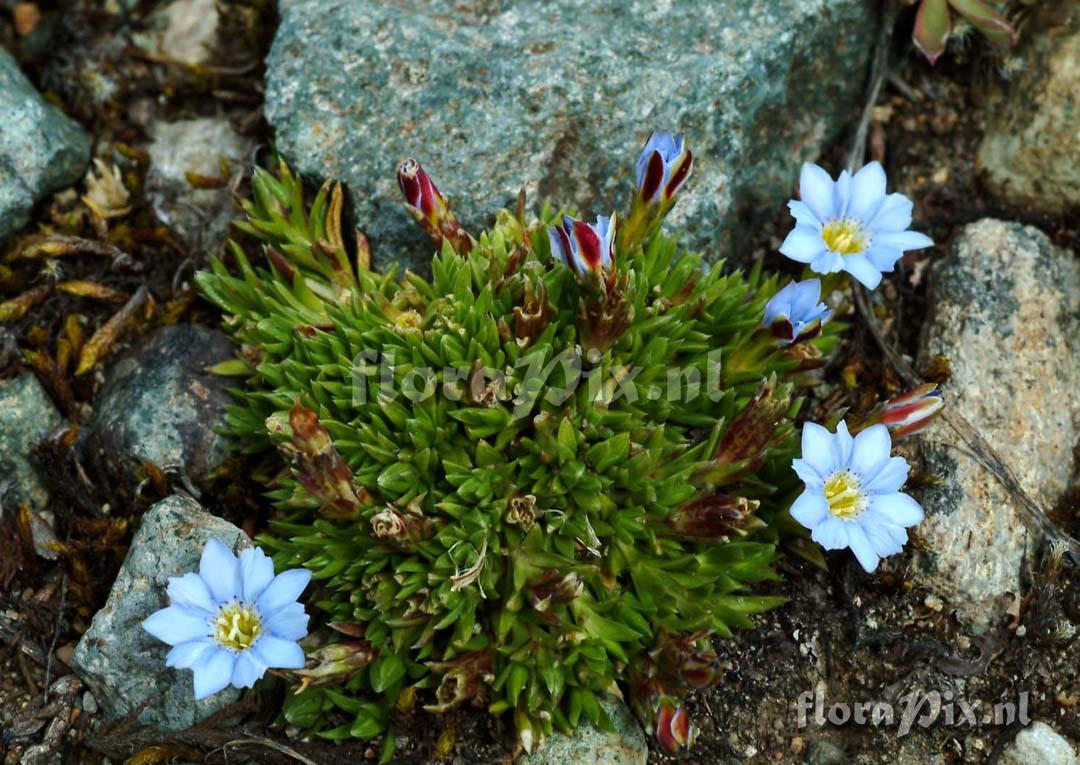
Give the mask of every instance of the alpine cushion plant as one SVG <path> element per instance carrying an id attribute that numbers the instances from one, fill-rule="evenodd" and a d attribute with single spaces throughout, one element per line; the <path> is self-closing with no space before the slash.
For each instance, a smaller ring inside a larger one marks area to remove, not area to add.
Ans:
<path id="1" fill-rule="evenodd" d="M 308 616 L 297 599 L 312 578 L 305 569 L 289 570 L 275 576 L 273 563 L 260 548 L 248 548 L 236 556 L 220 541 L 212 539 L 204 546 L 198 572 L 171 578 L 167 590 L 171 605 L 154 613 L 143 622 L 143 628 L 159 639 L 173 646 L 166 658 L 167 666 L 194 671 L 194 698 L 203 699 L 231 685 L 237 688 L 250 688 L 269 668 L 302 669 L 305 662 L 304 652 L 296 642 L 307 635 Z"/>
<path id="2" fill-rule="evenodd" d="M 765 306 L 778 290 L 778 280 L 708 267 L 659 229 L 669 199 L 635 188 L 629 231 L 618 215 L 589 224 L 546 206 L 536 221 L 503 210 L 490 231 L 470 237 L 420 165 L 409 162 L 398 171 L 409 209 L 437 244 L 431 278 L 369 271 L 365 249 L 354 252 L 341 228 L 341 188 L 328 182 L 307 207 L 301 184 L 282 166 L 279 177 L 257 170 L 243 229 L 262 240 L 267 266 L 254 264 L 238 244 L 197 278 L 204 294 L 221 308 L 240 355 L 227 369 L 246 378 L 227 417 L 228 430 L 249 452 L 278 449 L 282 468 L 269 493 L 282 513 L 260 542 L 281 569 L 304 565 L 314 576 L 320 628 L 283 714 L 291 723 L 331 739 L 382 735 L 393 747 L 393 723 L 417 704 L 437 714 L 468 704 L 513 717 L 521 744 L 531 750 L 553 729 L 572 729 L 582 718 L 608 726 L 597 696 L 620 685 L 645 723 L 671 751 L 693 740 L 683 696 L 718 679 L 711 639 L 753 624 L 749 616 L 779 604 L 780 598 L 751 594 L 754 583 L 772 579 L 778 523 L 796 483 L 790 467 L 796 446 L 797 385 L 837 345 L 835 326 L 797 344 L 778 343 L 761 324 Z M 668 190 L 691 170 L 689 150 L 673 158 L 650 142 L 645 151 L 658 151 Z"/>
<path id="3" fill-rule="evenodd" d="M 876 288 L 885 272 L 891 272 L 905 251 L 930 247 L 933 241 L 924 234 L 907 230 L 912 221 L 913 202 L 901 193 L 886 194 L 886 175 L 879 162 L 871 162 L 853 174 L 844 169 L 835 181 L 818 165 L 807 163 L 802 166 L 799 185 L 801 200 L 793 200 L 787 205 L 797 224 L 780 247 L 781 253 L 795 261 L 807 264 L 815 273 L 828 274 L 845 271 L 869 289 Z"/>

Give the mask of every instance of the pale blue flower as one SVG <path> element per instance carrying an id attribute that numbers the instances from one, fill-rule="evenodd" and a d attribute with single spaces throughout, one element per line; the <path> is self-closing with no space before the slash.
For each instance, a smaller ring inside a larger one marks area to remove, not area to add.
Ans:
<path id="1" fill-rule="evenodd" d="M 305 655 L 297 641 L 306 636 L 308 617 L 297 599 L 310 581 L 311 573 L 304 569 L 289 570 L 275 576 L 272 561 L 258 548 L 243 550 L 238 558 L 219 540 L 210 540 L 204 548 L 198 572 L 170 578 L 168 588 L 170 606 L 154 613 L 142 623 L 145 630 L 173 647 L 166 658 L 166 666 L 193 670 L 195 699 L 204 699 L 231 684 L 238 688 L 251 687 L 269 668 L 298 669 L 304 667 Z"/>
<path id="2" fill-rule="evenodd" d="M 901 193 L 886 194 L 886 175 L 880 163 L 872 161 L 852 176 L 846 169 L 835 182 L 823 168 L 809 163 L 803 165 L 800 178 L 801 201 L 791 200 L 787 206 L 797 223 L 780 248 L 781 253 L 798 262 L 808 264 L 813 271 L 823 274 L 845 271 L 871 290 L 880 283 L 883 272 L 891 272 L 905 251 L 932 246 L 932 240 L 924 234 L 907 230 L 912 221 L 913 202 Z"/>
<path id="3" fill-rule="evenodd" d="M 831 312 L 824 303 L 820 302 L 821 283 L 818 279 L 790 283 L 781 289 L 765 306 L 763 325 L 769 328 L 774 336 L 785 343 L 809 339 L 819 333 L 821 326 L 831 317 Z"/>
<path id="4" fill-rule="evenodd" d="M 805 485 L 805 490 L 793 504 L 790 511 L 792 517 L 812 532 L 812 539 L 828 550 L 850 547 L 867 573 L 875 570 L 880 559 L 901 551 L 908 538 L 906 528 L 917 524 L 924 519 L 923 509 L 915 500 L 900 491 L 907 478 L 909 467 L 903 457 L 891 457 L 891 439 L 887 427 L 881 424 L 870 426 L 852 439 L 844 422 L 840 422 L 835 435 L 815 423 L 807 423 L 802 430 L 802 458 L 793 460 L 793 468 Z"/>

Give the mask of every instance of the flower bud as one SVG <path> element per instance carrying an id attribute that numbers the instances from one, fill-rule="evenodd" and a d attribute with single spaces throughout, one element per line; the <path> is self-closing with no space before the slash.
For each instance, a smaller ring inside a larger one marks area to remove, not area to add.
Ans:
<path id="1" fill-rule="evenodd" d="M 399 185 L 405 198 L 407 208 L 420 225 L 425 229 L 439 248 L 446 239 L 457 253 L 465 254 L 471 251 L 474 241 L 465 231 L 444 197 L 429 176 L 415 159 L 408 158 L 399 165 L 397 173 Z"/>
<path id="2" fill-rule="evenodd" d="M 774 375 L 762 383 L 755 396 L 725 429 L 713 454 L 712 465 L 707 472 L 707 480 L 714 484 L 722 484 L 757 468 L 764 460 L 768 447 L 776 440 L 778 432 L 786 420 L 786 415 L 791 403 L 790 386 L 778 386 Z"/>
<path id="3" fill-rule="evenodd" d="M 287 676 L 299 678 L 300 684 L 297 694 L 309 688 L 343 683 L 374 660 L 375 653 L 369 641 L 363 640 L 329 644 L 307 654 L 304 669 L 286 671 Z"/>
<path id="4" fill-rule="evenodd" d="M 765 524 L 753 514 L 760 505 L 760 501 L 732 495 L 718 493 L 688 503 L 677 509 L 667 521 L 676 536 L 701 541 L 723 542 L 734 536 L 744 536 L 756 528 L 761 528 Z"/>
<path id="5" fill-rule="evenodd" d="M 370 497 L 364 488 L 356 486 L 351 470 L 338 453 L 331 440 L 329 433 L 320 423 L 316 412 L 305 407 L 297 401 L 289 414 L 289 426 L 291 430 L 291 440 L 279 446 L 283 454 L 292 461 L 294 475 L 307 492 L 320 501 L 322 515 L 334 519 L 345 519 L 353 516 L 361 507 L 370 503 Z M 282 433 L 281 423 L 273 424 L 268 420 L 268 429 Z"/>
<path id="6" fill-rule="evenodd" d="M 763 326 L 767 327 L 773 336 L 782 343 L 790 344 L 811 339 L 820 334 L 822 325 L 830 318 L 831 312 L 824 303 L 820 302 L 821 283 L 817 278 L 800 282 L 792 282 L 780 290 L 767 304 L 764 311 Z"/>
<path id="7" fill-rule="evenodd" d="M 592 277 L 598 280 L 602 275 L 613 273 L 614 263 L 614 243 L 616 227 L 615 214 L 608 217 L 598 216 L 594 225 L 564 215 L 562 225 L 550 227 L 548 232 L 553 257 L 569 267 L 580 280 L 587 280 Z"/>
<path id="8" fill-rule="evenodd" d="M 688 749 L 692 747 L 697 731 L 690 719 L 689 714 L 684 706 L 675 699 L 669 696 L 663 696 L 658 703 L 654 732 L 658 742 L 666 753 L 672 756 L 677 756 L 682 748 Z"/>
<path id="9" fill-rule="evenodd" d="M 637 164 L 637 198 L 646 204 L 655 206 L 667 203 L 685 183 L 692 171 L 693 163 L 692 153 L 686 145 L 684 133 L 673 134 L 665 131 L 651 133 L 644 146 Z"/>
<path id="10" fill-rule="evenodd" d="M 860 431 L 874 424 L 883 423 L 888 427 L 894 439 L 910 436 L 923 430 L 938 416 L 944 405 L 943 395 L 937 384 L 927 383 L 892 399 L 877 407 L 860 427 Z"/>
<path id="11" fill-rule="evenodd" d="M 677 636 L 666 635 L 661 639 L 659 647 L 656 652 L 659 672 L 669 687 L 681 687 L 689 686 L 696 689 L 703 689 L 716 684 L 720 678 L 720 665 L 719 660 L 709 641 L 707 632 L 699 632 L 687 635 Z"/>

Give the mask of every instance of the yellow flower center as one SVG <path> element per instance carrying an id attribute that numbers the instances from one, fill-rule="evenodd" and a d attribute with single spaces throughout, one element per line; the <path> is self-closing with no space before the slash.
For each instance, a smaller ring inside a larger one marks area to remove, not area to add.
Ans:
<path id="1" fill-rule="evenodd" d="M 834 474 L 824 484 L 824 494 L 831 514 L 844 520 L 851 520 L 859 516 L 866 507 L 866 499 L 860 490 L 860 483 L 857 477 L 847 471 L 842 471 Z"/>
<path id="2" fill-rule="evenodd" d="M 861 223 L 851 218 L 837 218 L 830 221 L 823 226 L 821 236 L 830 251 L 843 255 L 859 254 L 867 248 L 868 238 Z"/>
<path id="3" fill-rule="evenodd" d="M 215 640 L 223 647 L 238 651 L 249 649 L 262 632 L 260 616 L 254 608 L 238 603 L 232 603 L 222 607 L 217 618 L 213 623 Z"/>

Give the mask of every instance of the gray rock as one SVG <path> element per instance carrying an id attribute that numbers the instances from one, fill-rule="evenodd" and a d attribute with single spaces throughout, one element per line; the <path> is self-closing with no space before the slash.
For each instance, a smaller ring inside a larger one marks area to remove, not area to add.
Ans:
<path id="1" fill-rule="evenodd" d="M 0 241 L 28 223 L 33 205 L 52 193 L 76 182 L 82 175 L 89 160 L 90 138 L 80 126 L 42 98 L 23 74 L 14 59 L 0 46 L 0 135 Z"/>
<path id="2" fill-rule="evenodd" d="M 266 112 L 284 156 L 304 175 L 347 181 L 357 208 L 357 221 L 371 240 L 376 265 L 394 261 L 428 272 L 432 247 L 401 206 L 394 168 L 410 154 L 426 166 L 471 232 L 491 223 L 499 207 L 512 207 L 522 186 L 535 206 L 544 198 L 577 206 L 584 215 L 605 214 L 627 204 L 639 151 L 650 129 L 685 129 L 696 160 L 694 175 L 671 216 L 671 225 L 686 229 L 683 244 L 706 248 L 713 258 L 730 253 L 740 215 L 772 217 L 792 192 L 801 160 L 814 157 L 848 119 L 864 88 L 864 71 L 876 26 L 874 4 L 859 0 L 722 0 L 658 4 L 639 0 L 523 0 L 450 5 L 432 0 L 389 3 L 376 0 L 282 0 L 280 25 L 268 59 Z"/>
<path id="3" fill-rule="evenodd" d="M 160 122 L 151 126 L 150 165 L 147 177 L 147 191 L 158 217 L 177 232 L 190 248 L 197 251 L 215 251 L 227 238 L 229 222 L 237 216 L 229 188 L 195 188 L 188 182 L 187 173 L 217 178 L 222 174 L 221 160 L 225 159 L 234 164 L 243 161 L 248 148 L 248 142 L 236 132 L 225 118 L 200 118 L 166 123 Z"/>
<path id="4" fill-rule="evenodd" d="M 202 510 L 195 501 L 176 495 L 162 501 L 147 509 L 104 607 L 94 617 L 91 626 L 76 646 L 72 668 L 91 690 L 103 717 L 110 722 L 133 717 L 139 725 L 171 731 L 182 730 L 228 706 L 239 698 L 240 692 L 232 687 L 201 701 L 195 702 L 191 671 L 168 669 L 164 663 L 169 647 L 142 629 L 141 624 L 150 614 L 168 605 L 167 589 L 168 579 L 197 569 L 202 550 L 209 539 L 217 539 L 235 551 L 251 546 L 247 536 L 235 526 Z"/>
<path id="5" fill-rule="evenodd" d="M 13 509 L 26 502 L 34 512 L 42 510 L 48 501 L 48 493 L 39 473 L 39 466 L 31 454 L 32 448 L 61 424 L 62 418 L 52 401 L 33 374 L 26 373 L 14 378 L 0 381 L 0 501 L 5 506 Z"/>
<path id="6" fill-rule="evenodd" d="M 1019 75 L 1000 93 L 988 99 L 992 105 L 986 131 L 977 153 L 977 167 L 987 174 L 992 189 L 1006 200 L 1025 209 L 1057 214 L 1080 206 L 1080 103 L 1076 95 L 1080 90 L 1080 13 L 1076 13 L 1071 33 L 1054 34 L 1038 33 L 1025 36 L 1025 50 Z"/>
<path id="7" fill-rule="evenodd" d="M 988 219 L 966 226 L 951 254 L 933 269 L 932 312 L 923 345 L 923 356 L 942 354 L 948 358 L 954 373 L 944 388 L 947 407 L 963 416 L 1007 462 L 1025 489 L 1042 507 L 1052 507 L 1068 487 L 1079 433 L 1076 391 L 1080 385 L 1080 270 L 1071 252 L 1054 248 L 1048 238 L 1035 228 Z M 921 583 L 950 602 L 977 627 L 991 626 L 1004 616 L 1008 593 L 1020 593 L 1020 562 L 1034 544 L 1021 514 L 992 476 L 982 469 L 945 423 L 939 420 L 925 433 L 924 448 L 927 472 L 941 481 L 920 492 L 928 519 L 915 529 L 927 549 L 916 551 L 916 566 Z"/>
<path id="8" fill-rule="evenodd" d="M 1044 723 L 1037 721 L 1017 734 L 1016 738 L 1004 752 L 1001 761 L 1001 765 L 1080 765 L 1080 760 L 1070 742 Z"/>
<path id="9" fill-rule="evenodd" d="M 227 440 L 215 431 L 222 423 L 229 398 L 229 379 L 209 373 L 209 367 L 234 357 L 235 349 L 222 333 L 192 324 L 163 327 L 114 364 L 107 372 L 106 381 L 99 394 L 80 449 L 85 461 L 130 487 L 144 478 L 147 461 L 180 479 L 184 483 L 203 488 L 227 455 Z"/>
<path id="10" fill-rule="evenodd" d="M 614 722 L 615 731 L 610 733 L 602 731 L 583 721 L 572 736 L 555 733 L 547 737 L 543 750 L 519 757 L 517 765 L 626 765 L 645 765 L 649 753 L 641 727 L 628 707 L 621 701 L 613 697 L 601 698 L 601 705 Z"/>
<path id="11" fill-rule="evenodd" d="M 847 756 L 843 748 L 836 743 L 827 739 L 815 739 L 810 745 L 806 761 L 807 765 L 844 765 L 847 761 Z"/>

